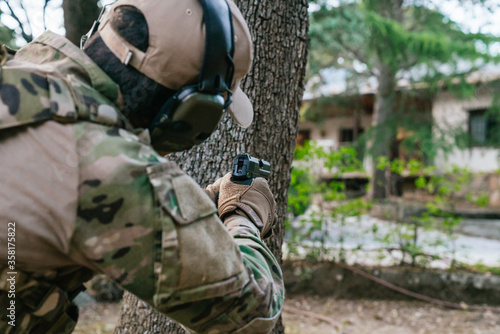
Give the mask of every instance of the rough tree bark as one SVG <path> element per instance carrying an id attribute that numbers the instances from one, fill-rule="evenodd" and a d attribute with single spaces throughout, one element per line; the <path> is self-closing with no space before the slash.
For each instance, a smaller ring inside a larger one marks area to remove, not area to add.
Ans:
<path id="1" fill-rule="evenodd" d="M 173 159 L 202 186 L 206 186 L 229 171 L 232 160 L 238 153 L 245 152 L 269 161 L 272 165 L 270 184 L 278 205 L 279 222 L 268 245 L 279 260 L 282 256 L 281 249 L 283 238 L 288 188 L 300 106 L 304 89 L 303 84 L 307 56 L 308 4 L 307 0 L 240 0 L 236 2 L 248 22 L 254 42 L 254 62 L 252 70 L 241 86 L 252 100 L 255 111 L 255 117 L 252 126 L 247 130 L 240 129 L 226 114 L 217 130 L 206 143 L 187 152 L 176 155 Z M 121 321 L 114 333 L 185 333 L 181 327 L 157 312 L 131 294 L 125 293 Z M 272 333 L 285 333 L 281 320 Z"/>
<path id="2" fill-rule="evenodd" d="M 97 0 L 64 0 L 62 5 L 64 12 L 64 17 L 66 33 L 66 37 L 75 45 L 79 45 L 81 36 L 87 33 L 98 16 L 101 10 L 97 5 Z"/>

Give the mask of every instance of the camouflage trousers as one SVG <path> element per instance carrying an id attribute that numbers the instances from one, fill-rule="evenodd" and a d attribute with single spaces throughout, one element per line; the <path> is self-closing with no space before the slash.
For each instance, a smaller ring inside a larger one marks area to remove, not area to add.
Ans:
<path id="1" fill-rule="evenodd" d="M 0 307 L 7 312 L 1 314 L 0 323 L 0 332 L 9 334 L 20 333 L 34 333 L 63 334 L 72 333 L 78 319 L 78 307 L 70 301 L 83 289 L 82 280 L 89 279 L 92 273 L 85 269 L 72 272 L 70 276 L 66 275 L 56 278 L 63 283 L 62 287 L 18 270 L 11 273 L 7 267 L 2 267 L 0 271 Z M 72 292 L 66 293 L 62 288 Z"/>

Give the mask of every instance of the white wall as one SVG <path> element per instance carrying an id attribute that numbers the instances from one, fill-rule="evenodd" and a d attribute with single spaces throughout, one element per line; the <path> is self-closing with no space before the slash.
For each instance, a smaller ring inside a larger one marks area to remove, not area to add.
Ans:
<path id="1" fill-rule="evenodd" d="M 444 156 L 443 152 L 439 152 L 435 159 L 435 164 L 440 171 L 445 171 L 450 169 L 454 165 L 471 170 L 473 172 L 492 172 L 500 169 L 499 158 L 500 160 L 499 150 L 487 149 L 474 148 L 470 150 L 459 150 L 457 149 L 445 156 Z"/>
<path id="2" fill-rule="evenodd" d="M 492 104 L 492 95 L 483 89 L 477 91 L 475 97 L 464 99 L 459 99 L 447 92 L 438 93 L 435 99 L 432 110 L 433 117 L 439 127 L 445 129 L 444 133 L 458 127 L 462 127 L 466 132 L 468 128 L 468 111 L 476 109 L 487 109 Z M 439 170 L 444 171 L 450 168 L 453 164 L 471 169 L 474 172 L 490 172 L 500 169 L 500 150 L 494 149 L 474 147 L 464 150 L 456 149 L 446 155 L 442 151 L 438 154 L 434 161 Z M 442 134 L 435 130 L 435 136 L 438 137 Z"/>

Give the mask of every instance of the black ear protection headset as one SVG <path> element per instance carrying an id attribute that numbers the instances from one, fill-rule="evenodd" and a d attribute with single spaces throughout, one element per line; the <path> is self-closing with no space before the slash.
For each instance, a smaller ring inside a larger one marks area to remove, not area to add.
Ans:
<path id="1" fill-rule="evenodd" d="M 198 83 L 183 87 L 173 96 L 166 101 L 149 127 L 153 147 L 158 151 L 169 152 L 181 151 L 202 143 L 208 138 L 217 127 L 224 111 L 231 103 L 231 93 L 230 88 L 233 82 L 234 66 L 233 60 L 234 50 L 234 43 L 232 19 L 230 8 L 225 0 L 199 0 L 203 9 L 206 36 L 203 63 Z M 102 14 L 94 24 L 88 34 L 82 37 L 81 48 L 97 30 Z"/>
<path id="2" fill-rule="evenodd" d="M 151 137 L 153 146 L 160 151 L 181 151 L 202 143 L 208 138 L 217 127 L 224 111 L 231 103 L 231 93 L 230 88 L 233 80 L 234 68 L 233 57 L 234 51 L 232 18 L 229 6 L 225 0 L 199 0 L 203 8 L 206 33 L 205 50 L 203 64 L 198 83 L 194 85 L 183 87 L 165 103 L 150 126 Z M 227 99 L 222 95 L 227 91 Z"/>

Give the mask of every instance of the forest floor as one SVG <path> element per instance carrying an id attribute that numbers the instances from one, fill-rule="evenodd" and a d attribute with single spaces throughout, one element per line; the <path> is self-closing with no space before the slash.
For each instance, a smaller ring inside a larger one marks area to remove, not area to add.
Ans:
<path id="1" fill-rule="evenodd" d="M 478 312 L 445 309 L 440 307 L 417 301 L 397 301 L 360 299 L 354 300 L 301 295 L 287 297 L 285 305 L 289 310 L 283 312 L 283 320 L 287 334 L 414 334 L 500 334 L 500 316 L 490 311 Z M 94 303 L 80 309 L 80 319 L 74 334 L 90 334 L 113 333 L 114 327 L 119 319 L 121 303 Z M 322 320 L 318 320 L 308 315 L 301 315 L 291 312 L 290 308 L 330 318 L 337 326 Z"/>

